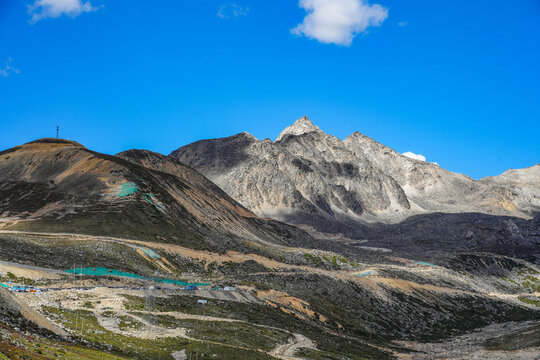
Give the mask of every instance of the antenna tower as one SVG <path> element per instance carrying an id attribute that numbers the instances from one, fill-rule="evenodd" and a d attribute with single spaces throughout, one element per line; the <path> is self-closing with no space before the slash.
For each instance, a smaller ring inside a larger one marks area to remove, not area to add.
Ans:
<path id="1" fill-rule="evenodd" d="M 145 306 L 147 313 L 147 327 L 148 335 L 151 336 L 152 328 L 152 317 L 151 313 L 153 305 L 152 290 L 155 288 L 151 285 L 149 284 L 144 288 L 145 292 Z"/>

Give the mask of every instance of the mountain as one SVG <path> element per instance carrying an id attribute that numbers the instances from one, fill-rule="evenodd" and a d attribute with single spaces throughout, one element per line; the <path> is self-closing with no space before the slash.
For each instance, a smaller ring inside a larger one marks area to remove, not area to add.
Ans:
<path id="1" fill-rule="evenodd" d="M 214 184 L 199 173 L 174 159 L 147 151 L 133 150 L 112 156 L 94 152 L 75 142 L 61 139 L 41 139 L 0 152 L 0 211 L 3 229 L 34 231 L 69 232 L 126 237 L 172 242 L 196 248 L 242 250 L 247 240 L 260 243 L 286 243 L 295 239 L 310 238 L 307 234 L 293 227 L 273 221 L 262 220 L 231 198 Z"/>
<path id="2" fill-rule="evenodd" d="M 257 216 L 196 170 L 174 158 L 145 150 L 129 150 L 112 156 L 94 152 L 75 142 L 58 139 L 40 139 L 0 153 L 0 358 L 19 359 L 185 359 L 189 357 L 225 359 L 390 359 L 411 357 L 429 359 L 455 358 L 475 352 L 488 352 L 486 358 L 511 357 L 516 354 L 532 358 L 538 353 L 540 270 L 540 216 L 530 219 L 474 213 L 421 213 L 392 224 L 368 224 L 363 222 L 389 214 L 388 205 L 402 216 L 414 215 L 419 201 L 408 195 L 410 190 L 373 161 L 362 158 L 340 140 L 326 134 L 306 120 L 287 129 L 279 141 L 259 141 L 248 134 L 200 143 L 198 165 L 215 179 L 233 169 L 235 176 L 222 178 L 225 187 L 245 186 L 240 194 L 250 201 L 268 197 L 266 204 L 288 204 L 291 214 L 305 217 L 293 219 L 338 232 L 347 227 L 356 231 L 357 239 L 321 233 L 314 237 L 294 226 Z M 507 190 L 529 183 L 517 197 L 535 190 L 535 167 L 478 182 L 479 187 Z M 37 293 L 15 291 L 29 284 L 45 291 Z M 307 192 L 326 190 L 335 194 L 324 193 L 313 203 Z M 196 284 L 197 290 L 184 289 L 185 284 Z M 288 198 L 290 191 L 301 193 L 297 198 Z M 446 349 L 459 349 L 460 354 L 448 354 Z M 238 166 L 252 177 L 245 180 Z"/>
<path id="3" fill-rule="evenodd" d="M 497 176 L 483 178 L 480 182 L 487 185 L 487 187 L 505 195 L 508 201 L 502 205 L 512 211 L 519 209 L 531 209 L 530 213 L 540 212 L 540 163 L 524 169 L 511 169 L 506 171 L 502 174 Z"/>
<path id="4" fill-rule="evenodd" d="M 412 216 L 437 212 L 450 213 L 480 213 L 530 218 L 540 211 L 540 181 L 534 180 L 540 165 L 522 171 L 522 177 L 508 175 L 477 181 L 464 175 L 447 171 L 436 164 L 409 158 L 357 132 L 342 140 L 323 132 L 307 118 L 303 117 L 284 130 L 274 142 L 268 139 L 259 140 L 246 132 L 226 138 L 197 141 L 174 151 L 169 155 L 200 171 L 240 203 L 260 216 L 274 218 L 288 223 L 306 226 L 324 232 L 350 233 L 360 225 L 372 223 L 398 223 Z"/>

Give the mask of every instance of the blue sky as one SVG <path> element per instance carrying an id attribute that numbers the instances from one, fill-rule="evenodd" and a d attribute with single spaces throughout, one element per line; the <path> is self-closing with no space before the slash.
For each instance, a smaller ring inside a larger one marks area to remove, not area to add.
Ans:
<path id="1" fill-rule="evenodd" d="M 55 0 L 0 0 L 0 122 L 3 131 L 0 150 L 42 137 L 55 136 L 55 125 L 60 124 L 62 137 L 73 139 L 92 149 L 111 154 L 131 148 L 143 148 L 165 153 L 199 139 L 229 136 L 245 130 L 260 138 L 275 138 L 283 128 L 305 114 L 324 131 L 342 138 L 357 130 L 401 152 L 412 151 L 448 169 L 477 178 L 502 173 L 505 169 L 532 166 L 540 161 L 540 4 L 537 0 L 505 1 L 449 1 L 337 0 L 219 1 Z"/>

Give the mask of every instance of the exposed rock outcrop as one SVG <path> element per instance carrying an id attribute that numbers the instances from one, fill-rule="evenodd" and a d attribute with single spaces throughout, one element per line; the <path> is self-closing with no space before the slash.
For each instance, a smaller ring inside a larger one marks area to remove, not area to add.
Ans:
<path id="1" fill-rule="evenodd" d="M 270 139 L 260 140 L 249 134 L 244 133 L 226 138 L 199 141 L 176 150 L 169 155 L 200 171 L 239 202 L 260 216 L 273 218 L 299 225 L 305 225 L 327 232 L 345 232 L 359 224 L 374 222 L 397 223 L 413 215 L 437 212 L 456 213 L 472 212 L 530 218 L 540 210 L 540 178 L 538 174 L 540 165 L 519 171 L 519 177 L 513 173 L 477 181 L 465 175 L 447 171 L 436 164 L 410 158 L 399 153 L 360 133 L 356 132 L 342 140 L 323 132 L 307 118 L 303 117 L 284 130 L 273 143 Z"/>

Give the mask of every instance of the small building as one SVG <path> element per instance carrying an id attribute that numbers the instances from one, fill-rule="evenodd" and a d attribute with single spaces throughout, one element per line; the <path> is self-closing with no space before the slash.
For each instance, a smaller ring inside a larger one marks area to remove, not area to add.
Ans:
<path id="1" fill-rule="evenodd" d="M 236 291 L 236 288 L 231 286 L 226 286 L 222 289 L 224 289 L 224 291 Z"/>
<path id="2" fill-rule="evenodd" d="M 199 304 L 207 304 L 207 300 L 200 299 L 196 302 Z"/>
<path id="3" fill-rule="evenodd" d="M 197 290 L 197 287 L 193 285 L 189 285 L 184 288 L 187 290 Z"/>

